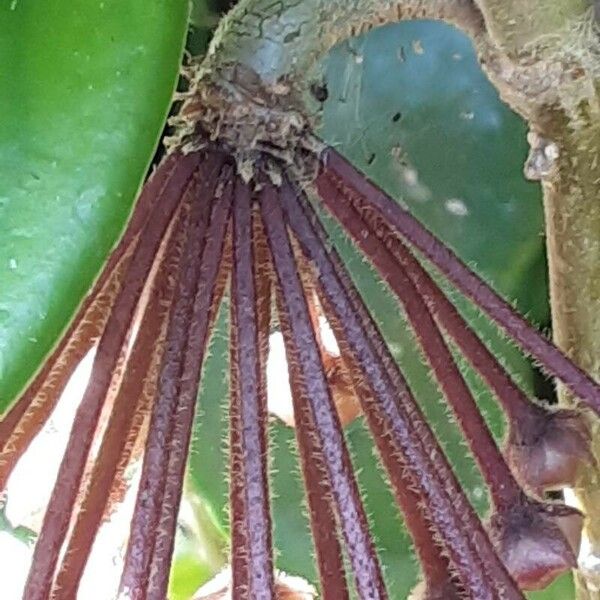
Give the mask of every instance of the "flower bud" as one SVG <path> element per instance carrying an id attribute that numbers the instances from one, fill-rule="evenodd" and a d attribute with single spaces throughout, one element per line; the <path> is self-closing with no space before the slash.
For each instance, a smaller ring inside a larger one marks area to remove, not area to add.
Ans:
<path id="1" fill-rule="evenodd" d="M 515 474 L 522 483 L 541 496 L 544 491 L 575 486 L 583 467 L 593 464 L 594 459 L 590 449 L 590 434 L 583 414 L 568 409 L 550 410 L 540 406 L 535 415 L 535 419 L 526 419 L 511 426 L 505 453 L 507 459 Z"/>
<path id="2" fill-rule="evenodd" d="M 490 535 L 506 567 L 521 589 L 526 590 L 543 589 L 561 574 L 576 566 L 583 521 L 583 515 L 575 509 L 562 504 L 546 503 L 537 502 L 523 497 L 522 501 L 510 509 L 493 515 L 490 520 Z"/>

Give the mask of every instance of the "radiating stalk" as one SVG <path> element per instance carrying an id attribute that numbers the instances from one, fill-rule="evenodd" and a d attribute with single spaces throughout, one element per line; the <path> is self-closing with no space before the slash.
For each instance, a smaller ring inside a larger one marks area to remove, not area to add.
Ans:
<path id="1" fill-rule="evenodd" d="M 486 423 L 439 330 L 427 305 L 402 266 L 398 265 L 384 243 L 363 226 L 355 213 L 340 203 L 330 202 L 328 206 L 342 224 L 353 236 L 358 246 L 374 265 L 403 305 L 409 322 L 432 369 L 445 397 L 452 407 L 459 424 L 489 488 L 492 500 L 498 510 L 508 510 L 522 496 L 522 490 L 514 479 L 496 444 Z"/>
<path id="2" fill-rule="evenodd" d="M 367 413 L 367 420 L 388 475 L 399 507 L 401 508 L 406 526 L 410 533 L 424 575 L 425 593 L 421 600 L 450 600 L 457 597 L 458 592 L 451 580 L 450 569 L 447 558 L 443 554 L 443 549 L 435 538 L 433 527 L 427 519 L 427 510 L 421 509 L 422 499 L 414 490 L 411 480 L 405 475 L 405 469 L 381 420 L 373 418 L 373 411 Z M 371 396 L 371 392 L 360 373 L 360 369 L 353 360 L 342 330 L 332 310 L 324 303 L 323 310 L 328 322 L 333 328 L 345 367 L 351 375 L 356 397 L 363 400 Z M 302 265 L 301 271 L 303 284 L 307 296 L 318 293 L 314 283 L 315 275 L 305 257 L 298 251 L 296 255 L 297 264 Z M 308 302 L 316 338 L 323 354 L 315 302 Z M 323 537 L 336 539 L 331 532 L 334 525 L 313 527 L 313 535 L 319 535 Z M 318 451 L 315 447 L 308 455 L 308 468 L 315 470 L 314 455 L 318 455 Z M 326 480 L 316 487 L 322 497 L 325 488 Z M 336 585 L 331 585 L 331 597 L 336 599 Z M 316 471 L 315 476 L 325 478 L 325 473 Z M 329 556 L 335 557 L 335 549 L 328 551 Z M 340 259 L 338 258 L 337 266 L 342 269 Z M 314 435 L 305 436 L 310 442 Z M 331 575 L 326 581 L 333 583 Z M 292 377 L 289 381 L 293 388 Z M 303 431 L 297 429 L 297 435 Z"/>
<path id="3" fill-rule="evenodd" d="M 187 211 L 182 206 L 164 252 L 164 259 L 159 267 L 151 289 L 149 300 L 141 319 L 137 336 L 127 363 L 123 380 L 114 402 L 108 424 L 95 460 L 94 467 L 63 557 L 52 591 L 54 600 L 69 600 L 76 597 L 78 586 L 103 517 L 106 513 L 108 501 L 119 467 L 126 468 L 129 454 L 127 444 L 136 442 L 129 439 L 132 429 L 139 431 L 140 423 L 135 422 L 142 417 L 141 412 L 146 413 L 153 398 L 146 397 L 155 391 L 169 311 L 173 299 L 175 283 L 172 274 L 178 270 L 187 220 Z"/>
<path id="4" fill-rule="evenodd" d="M 177 516 L 181 499 L 185 467 L 187 461 L 202 367 L 209 342 L 209 336 L 214 324 L 228 275 L 227 265 L 222 262 L 232 199 L 232 168 L 227 166 L 221 171 L 213 195 L 197 200 L 212 204 L 211 215 L 201 259 L 200 275 L 189 326 L 189 334 L 171 438 L 168 445 L 168 459 L 164 490 L 150 567 L 150 575 L 146 600 L 162 600 L 166 597 L 176 530 Z"/>
<path id="5" fill-rule="evenodd" d="M 575 484 L 581 466 L 592 461 L 586 424 L 581 415 L 573 410 L 552 410 L 530 400 L 479 338 L 434 280 L 377 212 L 350 203 L 356 199 L 349 197 L 342 203 L 339 195 L 331 182 L 323 181 L 321 185 L 322 199 L 327 208 L 353 237 L 358 245 L 368 252 L 385 279 L 403 269 L 426 303 L 432 315 L 453 339 L 466 358 L 492 389 L 506 414 L 509 426 L 509 436 L 505 452 L 512 467 L 527 486 L 539 493 L 546 488 L 554 489 Z M 382 249 L 373 240 L 374 235 L 380 242 Z"/>
<path id="6" fill-rule="evenodd" d="M 166 157 L 164 167 L 151 176 L 135 205 L 125 233 L 109 257 L 93 287 L 79 308 L 72 322 L 62 336 L 58 344 L 29 385 L 8 411 L 0 419 L 0 491 L 4 488 L 7 478 L 14 465 L 46 421 L 61 395 L 67 382 L 79 363 L 91 348 L 103 330 L 115 296 L 120 286 L 123 272 L 130 258 L 140 232 L 147 220 L 153 205 L 172 173 L 178 152 Z"/>
<path id="7" fill-rule="evenodd" d="M 344 427 L 355 420 L 361 413 L 360 403 L 356 395 L 350 374 L 338 352 L 328 346 L 323 336 L 325 329 L 322 321 L 324 317 L 315 285 L 315 278 L 308 262 L 298 247 L 293 238 L 291 241 L 300 271 L 301 279 L 305 292 L 312 324 L 321 355 L 323 365 L 341 423 Z"/>
<path id="8" fill-rule="evenodd" d="M 452 338 L 470 363 L 484 378 L 495 394 L 511 421 L 526 417 L 528 411 L 535 407 L 502 366 L 483 343 L 429 274 L 381 217 L 373 211 L 361 213 L 358 206 L 352 205 L 349 197 L 346 202 L 328 201 L 333 196 L 339 199 L 333 183 L 325 180 L 321 184 L 323 192 L 322 198 L 328 210 L 333 213 L 355 240 L 376 235 L 392 255 L 398 266 L 404 269 L 416 288 L 426 301 L 432 313 Z"/>
<path id="9" fill-rule="evenodd" d="M 488 472 L 492 472 L 495 489 L 491 490 L 497 511 L 490 519 L 490 534 L 498 551 L 509 571 L 522 589 L 539 589 L 545 586 L 559 574 L 573 567 L 576 563 L 578 536 L 582 520 L 578 512 L 563 505 L 534 502 L 524 495 L 506 468 L 502 471 L 494 464 L 491 470 L 488 465 Z M 406 295 L 411 289 L 410 281 L 398 281 L 398 276 L 403 274 L 402 266 L 394 263 L 393 258 L 380 240 L 368 235 L 368 231 L 361 231 L 361 241 L 368 256 L 383 269 L 391 283 L 396 282 L 397 292 Z M 476 405 L 472 402 L 470 407 L 459 397 L 463 420 L 472 435 L 480 436 L 479 428 L 472 429 L 479 416 Z M 489 444 L 486 451 L 485 440 L 479 439 L 471 445 L 480 454 L 478 462 L 485 467 L 494 452 L 498 458 L 497 449 Z M 573 441 L 578 441 L 578 431 L 571 428 L 566 418 L 562 432 Z M 421 336 L 428 331 L 436 330 L 435 323 L 430 317 L 430 323 L 418 323 L 416 327 Z M 418 293 L 413 293 L 412 303 L 421 311 L 425 307 Z M 560 423 L 559 415 L 555 414 L 556 430 Z M 414 320 L 414 306 L 408 305 L 411 314 Z M 487 453 L 482 456 L 478 446 L 482 446 Z M 557 453 L 549 449 L 547 454 L 551 457 Z M 438 348 L 434 355 L 434 360 L 441 352 Z M 451 355 L 444 363 L 452 361 Z M 449 391 L 453 393 L 452 385 Z M 488 435 L 488 441 L 493 439 Z"/>
<path id="10" fill-rule="evenodd" d="M 411 479 L 385 426 L 385 422 L 375 416 L 375 412 L 371 410 L 365 412 L 369 427 L 390 481 L 396 501 L 402 512 L 404 522 L 411 536 L 423 575 L 426 594 L 422 600 L 454 600 L 459 598 L 459 593 L 451 577 L 451 568 L 436 535 L 432 524 L 429 519 L 429 512 L 421 497 L 415 490 Z M 342 357 L 352 377 L 357 396 L 364 404 L 376 402 L 357 365 L 353 358 L 348 341 L 332 309 L 325 302 L 324 306 L 325 314 L 335 333 Z M 341 267 L 341 263 L 337 263 L 336 267 Z"/>
<path id="11" fill-rule="evenodd" d="M 325 600 L 341 600 L 349 597 L 338 524 L 335 518 L 335 506 L 322 449 L 318 442 L 318 436 L 305 399 L 301 400 L 303 391 L 300 379 L 301 375 L 293 362 L 288 364 L 289 377 L 294 413 L 295 430 L 309 513 L 312 537 L 319 571 L 321 597 Z M 314 276 L 308 262 L 291 239 L 295 258 L 308 308 L 310 319 L 326 377 L 341 424 L 344 425 L 345 408 L 336 399 L 336 390 L 327 371 L 327 360 L 331 358 L 324 346 L 319 318 L 321 314 L 314 283 Z M 278 294 L 279 322 L 285 336 L 291 339 L 291 332 L 281 305 L 281 295 Z"/>
<path id="12" fill-rule="evenodd" d="M 275 598 L 274 588 L 271 525 L 267 476 L 265 375 L 263 371 L 265 364 L 264 357 L 260 357 L 258 304 L 269 300 L 257 298 L 257 273 L 254 267 L 255 251 L 252 242 L 252 219 L 251 192 L 247 186 L 239 184 L 233 211 L 233 268 L 231 289 L 232 357 L 232 364 L 235 374 L 233 381 L 237 388 L 231 396 L 234 419 L 232 425 L 240 427 L 237 433 L 236 461 L 231 464 L 240 470 L 231 472 L 231 480 L 242 495 L 241 502 L 235 504 L 231 516 L 233 529 L 240 528 L 243 533 L 234 537 L 244 539 L 245 573 L 232 574 L 235 597 L 241 600 L 271 600 Z M 234 569 L 239 565 L 235 560 Z"/>
<path id="13" fill-rule="evenodd" d="M 508 574 L 493 548 L 475 512 L 468 502 L 449 465 L 405 382 L 366 309 L 362 310 L 351 302 L 338 276 L 323 239 L 318 235 L 304 210 L 306 203 L 288 186 L 282 191 L 281 200 L 287 220 L 300 244 L 315 269 L 327 303 L 332 309 L 349 343 L 352 354 L 372 392 L 374 403 L 364 403 L 363 411 L 375 412 L 373 417 L 381 420 L 402 457 L 416 490 L 430 511 L 430 518 L 450 558 L 453 567 L 466 589 L 477 598 L 493 598 L 503 587 L 507 598 L 522 598 L 521 594 Z"/>
<path id="14" fill-rule="evenodd" d="M 328 475 L 327 466 L 316 428 L 308 407 L 308 399 L 302 397 L 304 390 L 301 379 L 302 374 L 297 367 L 297 359 L 288 363 L 289 379 L 294 409 L 295 432 L 308 507 L 313 543 L 315 550 L 319 575 L 320 595 L 323 600 L 344 600 L 349 598 L 341 545 L 338 536 L 338 525 L 335 518 L 335 506 Z M 282 300 L 279 294 L 278 301 L 278 319 L 285 338 L 291 346 L 293 337 L 282 306 Z M 318 344 L 318 331 L 315 327 L 315 321 L 311 318 L 315 339 Z"/>
<path id="15" fill-rule="evenodd" d="M 160 200 L 153 211 L 152 217 L 142 232 L 128 270 L 120 293 L 115 303 L 98 347 L 89 383 L 75 417 L 70 436 L 35 549 L 31 568 L 24 592 L 24 600 L 41 600 L 47 597 L 58 557 L 72 514 L 81 479 L 100 413 L 110 385 L 112 376 L 131 325 L 138 301 L 164 234 L 181 197 L 198 162 L 196 154 L 179 159 L 176 171 L 161 191 Z"/>
<path id="16" fill-rule="evenodd" d="M 538 361 L 546 371 L 561 380 L 572 393 L 600 415 L 600 385 L 571 361 L 550 341 L 523 318 L 482 279 L 464 264 L 453 252 L 434 236 L 406 210 L 368 180 L 364 174 L 360 173 L 330 147 L 322 156 L 323 170 L 315 182 L 318 190 L 326 180 L 333 182 L 342 198 L 354 194 L 360 196 L 362 202 L 371 206 L 380 213 L 390 226 L 428 259 L 463 293 L 472 299 L 475 304 L 484 311 L 505 330 L 508 335 L 517 342 L 522 349 Z"/>
<path id="17" fill-rule="evenodd" d="M 131 244 L 119 261 L 107 275 L 99 289 L 93 291 L 75 322 L 70 326 L 63 339 L 42 370 L 0 423 L 0 490 L 4 489 L 10 476 L 18 461 L 27 449 L 32 441 L 42 429 L 55 408 L 68 382 L 77 366 L 92 348 L 96 340 L 100 337 L 109 317 L 111 308 L 119 292 L 124 273 L 133 253 L 134 245 Z"/>
<path id="18" fill-rule="evenodd" d="M 243 458 L 240 434 L 242 428 L 239 411 L 240 402 L 238 394 L 239 382 L 237 363 L 235 353 L 238 345 L 236 329 L 232 327 L 230 333 L 230 389 L 229 468 L 230 472 L 229 491 L 229 501 L 231 540 L 230 560 L 232 575 L 232 590 L 249 590 L 248 555 L 248 537 L 244 521 L 234 515 L 245 515 L 245 496 L 241 474 L 243 473 Z M 271 295 L 270 274 L 268 265 L 268 250 L 260 221 L 255 215 L 253 219 L 254 251 L 257 274 L 257 295 L 258 331 L 261 363 L 260 372 L 262 378 L 266 368 L 266 357 L 268 353 L 268 341 L 271 313 Z M 236 195 L 247 194 L 248 190 L 239 179 L 236 183 Z M 261 394 L 266 384 L 262 382 Z"/>
<path id="19" fill-rule="evenodd" d="M 307 399 L 311 416 L 314 422 L 325 460 L 338 517 L 352 568 L 359 597 L 363 599 L 388 598 L 374 545 L 370 535 L 358 488 L 352 473 L 351 463 L 323 369 L 298 271 L 284 223 L 280 202 L 281 196 L 273 186 L 267 184 L 260 197 L 262 215 L 282 297 L 282 307 L 292 335 L 287 345 L 288 363 L 294 363 L 299 370 L 304 391 L 302 397 Z"/>
<path id="20" fill-rule="evenodd" d="M 404 522 L 411 536 L 423 575 L 418 600 L 454 600 L 459 598 L 459 591 L 452 579 L 450 566 L 428 517 L 428 511 L 423 505 L 422 499 L 416 492 L 396 449 L 382 420 L 374 417 L 374 411 L 368 411 L 366 415 L 367 421 L 390 481 L 396 501 L 402 512 Z M 374 402 L 371 391 L 360 373 L 360 368 L 353 359 L 342 329 L 330 307 L 324 302 L 323 309 L 326 319 L 334 331 L 345 367 L 351 375 L 355 396 L 365 402 Z M 346 290 L 357 314 L 366 316 L 366 308 L 356 292 L 336 252 L 332 250 L 331 259 Z M 304 256 L 297 256 L 297 260 L 304 265 L 303 273 L 305 281 L 314 280 L 314 274 Z M 316 222 L 315 231 L 325 237 L 324 231 Z M 332 587 L 332 598 L 335 598 L 335 588 Z M 323 300 L 322 289 L 319 295 Z M 311 293 L 314 288 L 314 283 L 311 288 Z"/>
<path id="21" fill-rule="evenodd" d="M 167 448 L 171 437 L 179 393 L 195 295 L 200 275 L 201 255 L 206 239 L 206 232 L 217 176 L 223 159 L 219 156 L 201 157 L 202 164 L 196 175 L 194 190 L 195 197 L 190 209 L 190 224 L 187 230 L 188 235 L 179 269 L 177 290 L 168 325 L 165 351 L 163 355 L 157 395 L 153 410 L 146 444 L 142 471 L 121 581 L 121 592 L 134 600 L 145 598 L 156 530 L 160 516 L 160 505 L 164 491 L 168 455 Z"/>
<path id="22" fill-rule="evenodd" d="M 230 356 L 229 383 L 230 387 L 229 396 L 229 504 L 230 542 L 231 584 L 232 590 L 239 590 L 241 595 L 247 593 L 250 588 L 249 575 L 249 535 L 243 517 L 246 511 L 246 507 L 243 474 L 243 457 L 241 437 L 242 426 L 240 417 L 239 378 L 238 368 L 234 354 L 238 344 L 236 337 L 237 333 L 234 328 L 230 328 L 229 352 Z"/>

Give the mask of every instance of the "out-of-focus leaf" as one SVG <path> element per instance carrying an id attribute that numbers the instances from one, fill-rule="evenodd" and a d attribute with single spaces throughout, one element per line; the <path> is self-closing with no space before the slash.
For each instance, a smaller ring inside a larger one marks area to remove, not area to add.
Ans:
<path id="1" fill-rule="evenodd" d="M 469 40 L 454 29 L 440 23 L 421 21 L 385 27 L 339 46 L 329 56 L 326 79 L 329 91 L 322 134 L 330 144 L 340 148 L 346 156 L 395 197 L 405 202 L 414 214 L 492 282 L 496 289 L 515 301 L 520 309 L 542 325 L 549 319 L 543 245 L 543 220 L 540 186 L 524 180 L 522 170 L 527 151 L 525 124 L 503 104 L 479 67 Z"/>
<path id="2" fill-rule="evenodd" d="M 0 82 L 0 296 L 0 414 L 9 405 L 46 356 L 88 290 L 124 224 L 155 147 L 171 101 L 187 27 L 188 5 L 187 0 L 49 0 L 42 2 L 7 0 L 0 5 Z"/>
<path id="3" fill-rule="evenodd" d="M 170 600 L 185 600 L 191 597 L 198 588 L 226 566 L 228 553 L 228 536 L 221 526 L 219 518 L 213 513 L 212 509 L 205 499 L 200 497 L 191 490 L 186 491 L 179 512 L 178 531 L 171 571 L 168 596 Z"/>

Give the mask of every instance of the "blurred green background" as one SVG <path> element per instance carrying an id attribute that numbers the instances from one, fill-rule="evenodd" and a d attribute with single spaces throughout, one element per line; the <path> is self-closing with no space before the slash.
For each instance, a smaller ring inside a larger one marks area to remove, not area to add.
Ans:
<path id="1" fill-rule="evenodd" d="M 0 53 L 3 57 L 0 129 L 0 410 L 4 410 L 38 367 L 70 319 L 118 235 L 156 149 L 176 79 L 185 30 L 186 1 L 180 0 L 78 0 L 68 3 L 50 0 L 41 6 L 20 0 L 0 4 Z M 337 46 L 323 62 L 324 81 L 328 92 L 320 134 L 431 228 L 536 324 L 546 328 L 549 319 L 540 189 L 523 179 L 522 166 L 527 152 L 525 124 L 504 106 L 478 66 L 470 42 L 460 32 L 437 22 L 413 22 L 384 27 Z M 227 541 L 226 421 L 227 381 L 227 311 L 223 310 L 213 339 L 211 356 L 206 366 L 188 473 L 187 498 L 193 509 L 180 528 L 171 588 L 173 600 L 185 599 L 223 563 Z M 326 218 L 328 226 L 416 394 L 433 423 L 472 501 L 484 513 L 487 502 L 484 487 L 417 349 L 415 340 L 388 292 L 340 231 Z M 407 536 L 383 478 L 361 419 L 346 429 L 392 598 L 405 599 L 418 574 Z M 292 431 L 274 420 L 271 427 L 275 534 L 278 568 L 314 581 L 315 573 Z M 528 393 L 540 393 L 541 379 L 530 364 L 463 298 L 455 298 L 461 309 Z M 187 46 L 193 55 L 203 52 L 223 3 L 195 0 Z M 494 432 L 501 438 L 505 423 L 481 381 L 460 362 Z M 532 598 L 564 600 L 572 596 L 568 576 Z"/>

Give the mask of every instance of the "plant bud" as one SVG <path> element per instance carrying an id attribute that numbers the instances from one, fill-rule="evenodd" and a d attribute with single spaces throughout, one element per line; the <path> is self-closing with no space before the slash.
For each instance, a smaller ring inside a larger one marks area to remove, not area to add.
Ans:
<path id="1" fill-rule="evenodd" d="M 534 590 L 543 589 L 561 574 L 576 566 L 583 521 L 583 515 L 575 509 L 562 504 L 543 503 L 527 499 L 523 497 L 522 501 L 511 509 L 492 515 L 490 522 L 490 536 L 506 567 L 521 589 L 526 590 Z"/>
<path id="2" fill-rule="evenodd" d="M 539 495 L 545 491 L 575 486 L 582 468 L 592 464 L 594 459 L 590 449 L 590 434 L 583 414 L 568 409 L 550 410 L 540 407 L 539 417 L 532 421 L 527 420 L 514 424 L 511 428 L 505 450 L 507 460 L 520 481 Z"/>

